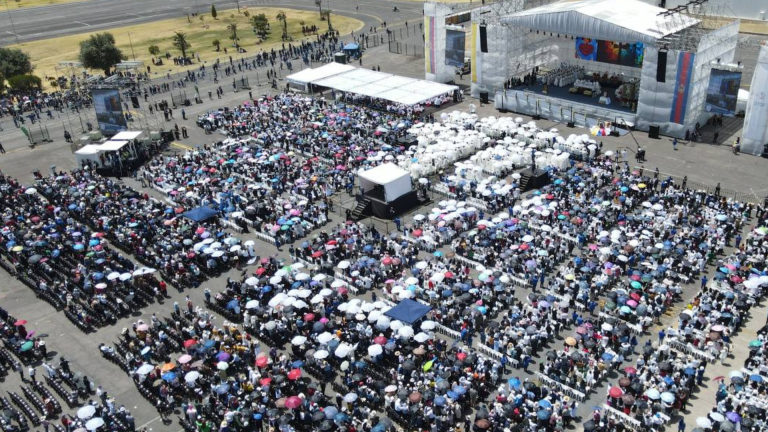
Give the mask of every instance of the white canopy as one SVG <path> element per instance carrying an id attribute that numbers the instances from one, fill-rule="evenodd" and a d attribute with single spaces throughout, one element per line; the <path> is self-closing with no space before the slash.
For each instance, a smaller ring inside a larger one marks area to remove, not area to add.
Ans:
<path id="1" fill-rule="evenodd" d="M 110 140 L 101 145 L 100 148 L 103 151 L 118 151 L 128 144 L 128 141 L 122 141 Z"/>
<path id="2" fill-rule="evenodd" d="M 101 145 L 85 145 L 80 149 L 76 151 L 77 156 L 78 155 L 91 155 L 100 153 L 102 150 L 100 146 Z"/>
<path id="3" fill-rule="evenodd" d="M 143 135 L 143 131 L 124 131 L 117 134 L 110 139 L 113 141 L 128 141 L 136 139 Z"/>
<path id="4" fill-rule="evenodd" d="M 699 20 L 683 14 L 659 15 L 667 10 L 638 0 L 566 0 L 518 12 L 502 18 L 502 23 L 540 30 L 617 42 L 637 42 L 654 43 L 659 39 L 697 24 Z"/>
<path id="5" fill-rule="evenodd" d="M 293 83 L 303 85 L 312 84 L 340 91 L 353 93 L 382 99 L 406 105 L 414 105 L 442 95 L 449 94 L 458 89 L 458 87 L 450 85 L 404 77 L 335 63 L 330 63 L 322 67 L 305 70 L 289 76 L 288 80 Z"/>
<path id="6" fill-rule="evenodd" d="M 302 85 L 304 86 L 309 83 L 325 78 L 355 69 L 355 67 L 349 65 L 332 62 L 318 68 L 314 68 L 306 69 L 288 76 L 287 75 L 287 80 L 291 83 Z"/>
<path id="7" fill-rule="evenodd" d="M 391 163 L 385 163 L 368 170 L 359 172 L 359 180 L 362 188 L 366 192 L 378 185 L 383 186 L 384 192 L 384 197 L 387 202 L 391 202 L 403 195 L 411 191 L 411 178 L 409 172 L 404 170 L 396 165 Z"/>

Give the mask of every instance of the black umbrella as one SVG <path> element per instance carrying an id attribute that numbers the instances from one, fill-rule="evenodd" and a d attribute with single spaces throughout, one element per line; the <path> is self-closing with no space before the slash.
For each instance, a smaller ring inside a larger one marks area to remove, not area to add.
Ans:
<path id="1" fill-rule="evenodd" d="M 319 430 L 326 431 L 330 430 L 334 427 L 333 423 L 329 420 L 325 420 L 318 426 Z"/>
<path id="2" fill-rule="evenodd" d="M 415 362 L 412 360 L 406 360 L 402 365 L 403 369 L 407 371 L 411 371 L 415 369 L 416 367 Z"/>
<path id="3" fill-rule="evenodd" d="M 591 420 L 586 422 L 583 425 L 584 430 L 588 431 L 592 431 L 595 429 L 595 425 L 596 426 L 594 421 Z"/>

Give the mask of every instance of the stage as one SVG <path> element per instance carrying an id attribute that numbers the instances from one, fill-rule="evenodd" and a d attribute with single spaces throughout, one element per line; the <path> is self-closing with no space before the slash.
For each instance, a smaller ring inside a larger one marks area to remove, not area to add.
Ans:
<path id="1" fill-rule="evenodd" d="M 591 97 L 580 94 L 573 94 L 569 92 L 571 86 L 557 87 L 549 84 L 546 95 L 543 91 L 543 84 L 538 83 L 534 85 L 528 86 L 523 85 L 511 88 L 515 90 L 534 93 L 566 101 L 603 108 L 630 114 L 634 114 L 629 107 L 623 107 L 615 96 L 615 88 L 606 88 L 602 91 L 607 93 L 612 102 L 610 105 L 600 104 L 598 96 Z"/>

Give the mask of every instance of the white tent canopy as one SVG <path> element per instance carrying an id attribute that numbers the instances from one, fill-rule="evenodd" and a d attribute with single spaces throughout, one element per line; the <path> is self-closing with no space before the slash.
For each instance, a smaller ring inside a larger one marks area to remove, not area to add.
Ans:
<path id="1" fill-rule="evenodd" d="M 359 172 L 359 180 L 362 188 L 366 192 L 379 185 L 383 186 L 384 192 L 384 197 L 387 202 L 391 202 L 403 195 L 411 191 L 411 180 L 410 173 L 391 163 L 385 163 L 368 170 Z"/>
<path id="2" fill-rule="evenodd" d="M 112 141 L 128 141 L 136 139 L 143 135 L 143 131 L 124 131 L 120 132 L 111 138 Z"/>
<path id="3" fill-rule="evenodd" d="M 505 24 L 552 32 L 618 42 L 643 42 L 653 44 L 659 39 L 678 32 L 700 22 L 696 19 L 683 14 L 659 15 L 667 10 L 636 0 L 565 0 L 559 2 L 518 12 L 504 17 L 501 21 Z"/>
<path id="4" fill-rule="evenodd" d="M 118 151 L 128 144 L 128 141 L 122 141 L 110 140 L 99 146 L 100 150 L 105 151 Z"/>
<path id="5" fill-rule="evenodd" d="M 330 63 L 319 68 L 305 70 L 287 77 L 289 82 L 305 86 L 311 84 L 344 92 L 348 92 L 382 99 L 406 105 L 414 105 L 442 95 L 449 94 L 458 89 L 458 87 L 450 85 L 404 77 L 335 63 Z"/>
<path id="6" fill-rule="evenodd" d="M 95 162 L 99 162 L 99 156 L 102 152 L 101 145 L 86 145 L 81 148 L 75 152 L 75 155 L 78 166 L 81 166 L 83 161 L 89 160 Z"/>
<path id="7" fill-rule="evenodd" d="M 355 69 L 353 66 L 332 62 L 318 68 L 310 69 L 306 69 L 291 75 L 287 76 L 287 79 L 290 83 L 304 86 L 315 81 Z"/>

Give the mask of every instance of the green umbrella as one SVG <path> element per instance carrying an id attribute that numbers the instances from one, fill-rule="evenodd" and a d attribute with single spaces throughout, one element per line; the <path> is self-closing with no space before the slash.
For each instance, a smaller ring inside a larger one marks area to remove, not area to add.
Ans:
<path id="1" fill-rule="evenodd" d="M 608 310 L 612 310 L 616 308 L 616 304 L 610 301 L 606 303 L 605 306 Z"/>
<path id="2" fill-rule="evenodd" d="M 291 228 L 290 227 L 290 226 L 286 224 L 287 225 L 282 225 L 281 230 L 285 231 Z"/>
<path id="3" fill-rule="evenodd" d="M 756 339 L 749 342 L 749 346 L 752 347 L 758 347 L 762 345 L 762 343 L 761 341 Z"/>
<path id="4" fill-rule="evenodd" d="M 34 347 L 34 343 L 31 341 L 27 341 L 21 346 L 20 351 L 23 352 L 24 352 L 28 351 Z"/>
<path id="5" fill-rule="evenodd" d="M 636 281 L 632 281 L 630 285 L 631 285 L 632 288 L 636 289 L 640 289 L 642 288 L 642 284 L 640 282 Z"/>

